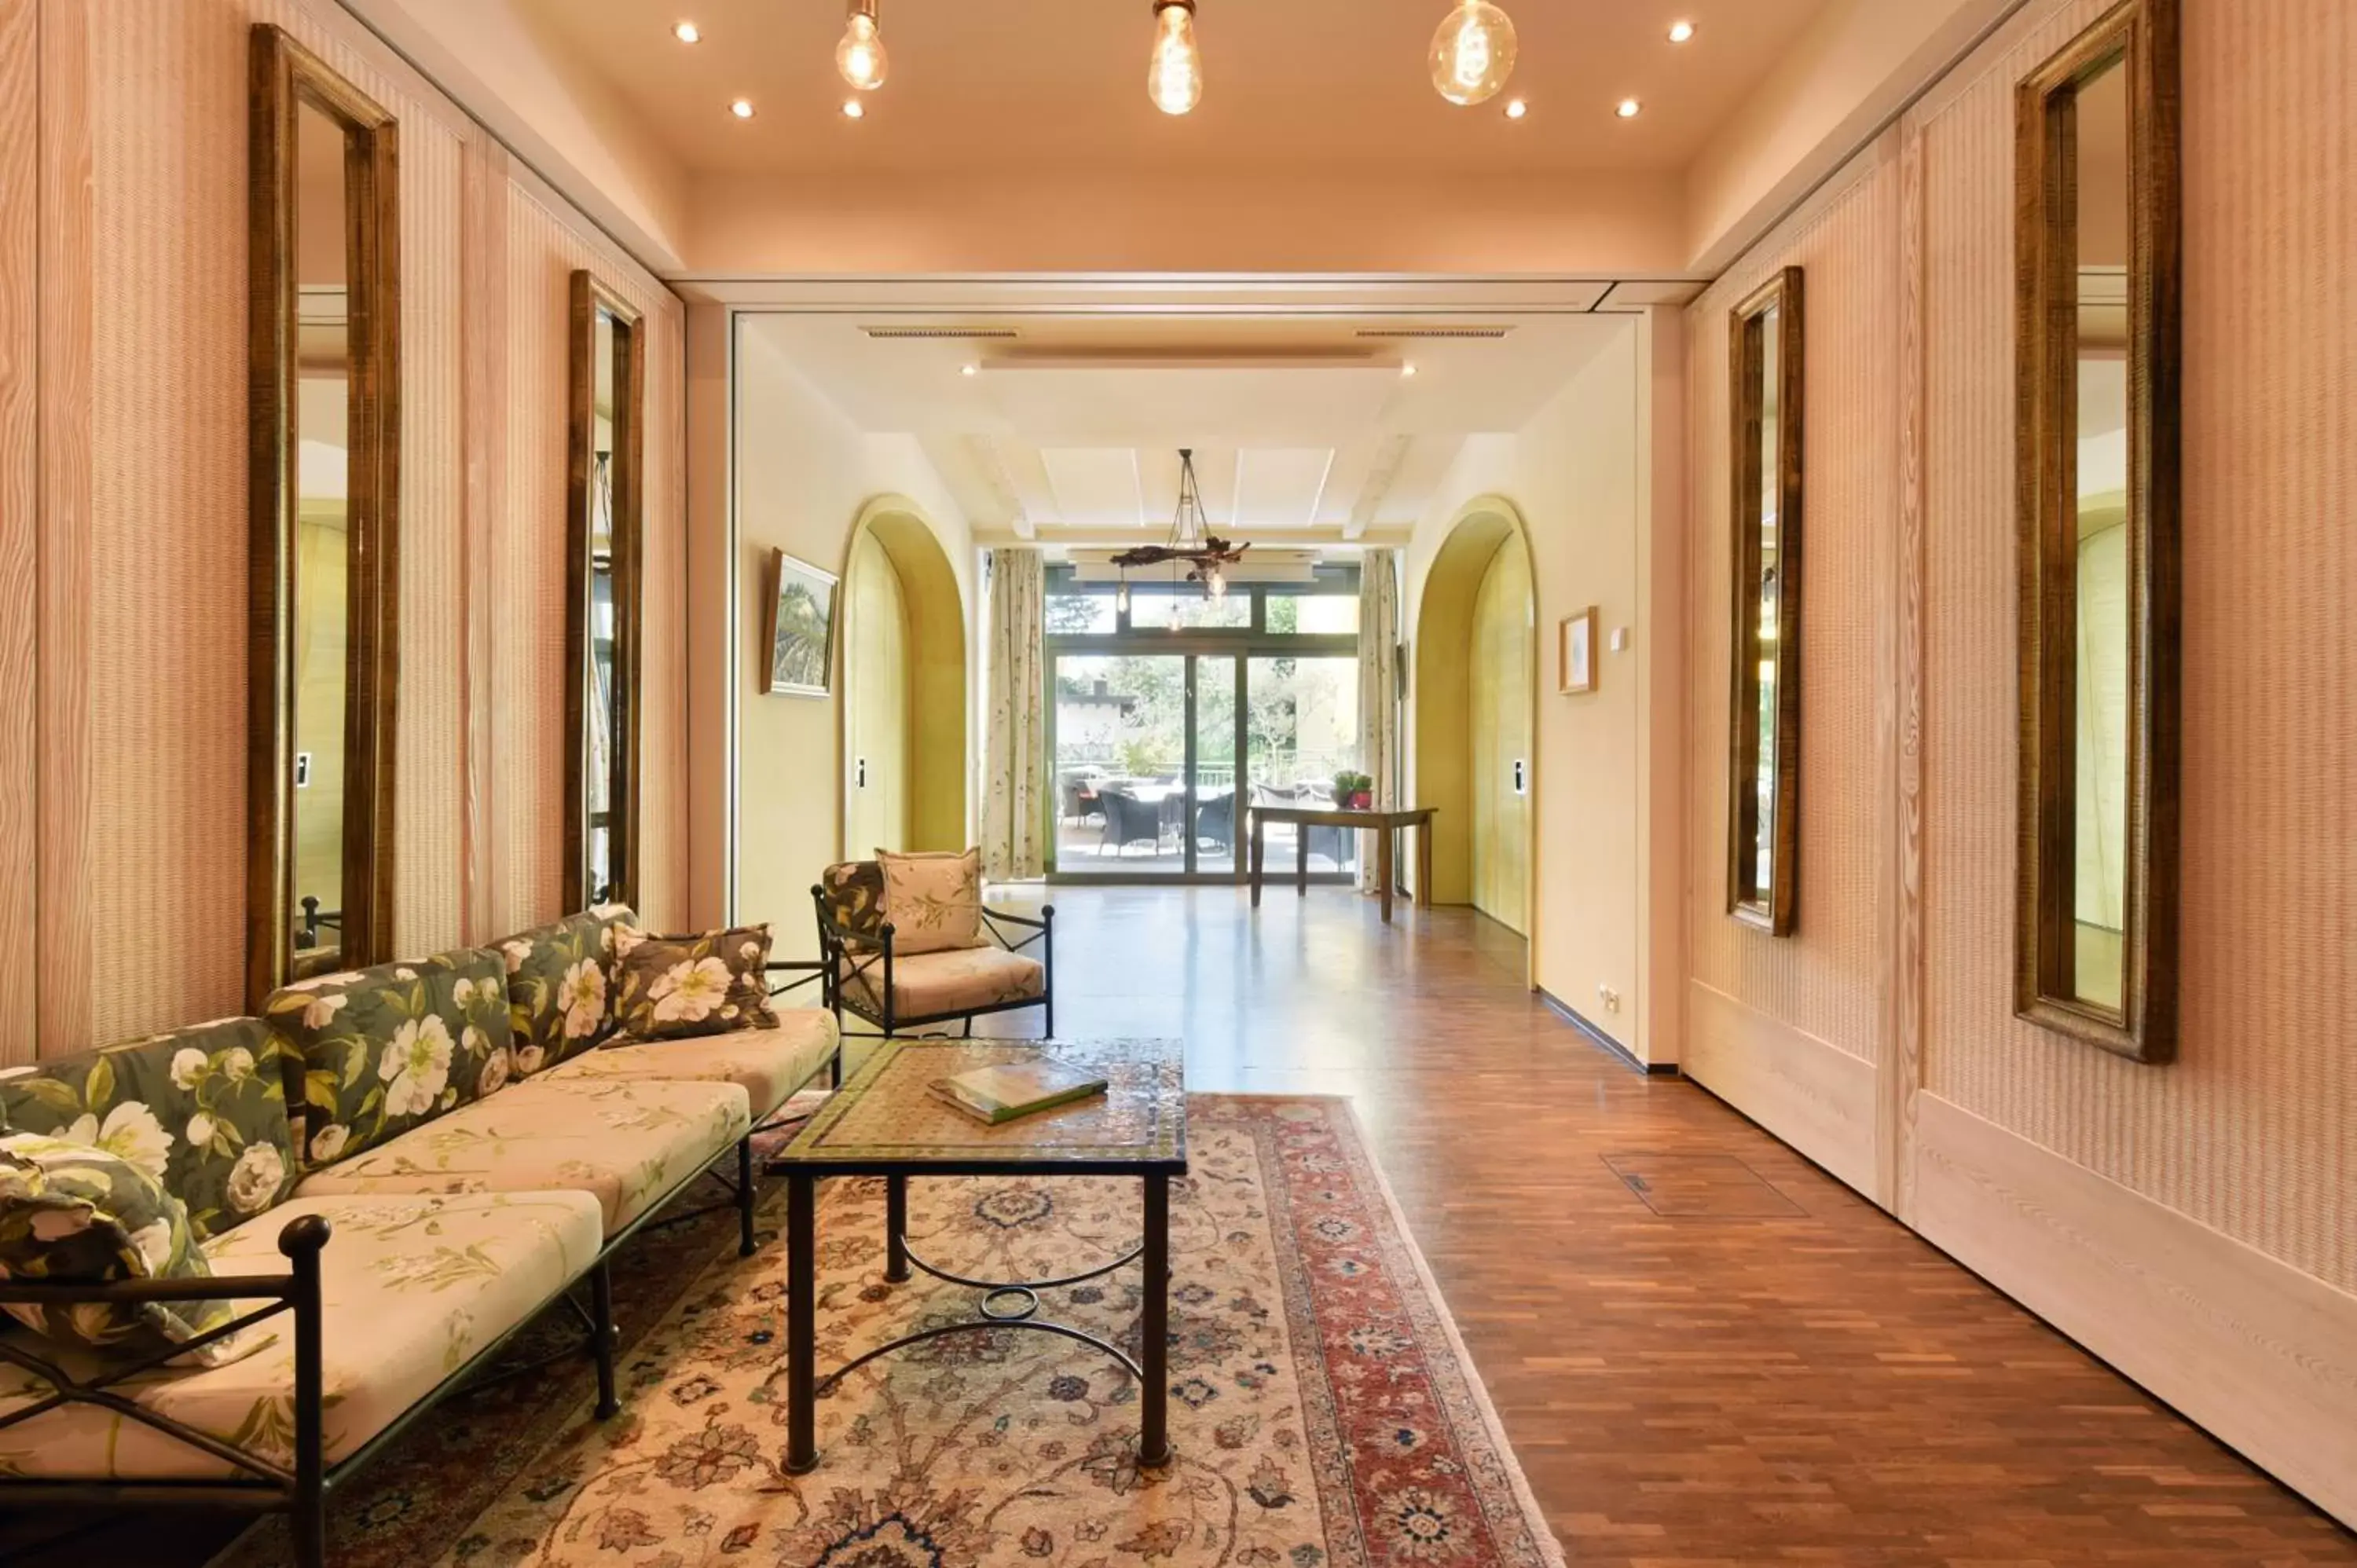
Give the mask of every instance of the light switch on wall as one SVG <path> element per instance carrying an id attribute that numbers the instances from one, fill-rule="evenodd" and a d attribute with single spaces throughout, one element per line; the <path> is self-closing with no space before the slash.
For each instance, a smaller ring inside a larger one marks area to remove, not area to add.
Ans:
<path id="1" fill-rule="evenodd" d="M 1612 629 L 1609 638 L 1609 647 L 1612 652 L 1626 652 L 1631 642 L 1631 629 L 1625 626 Z"/>

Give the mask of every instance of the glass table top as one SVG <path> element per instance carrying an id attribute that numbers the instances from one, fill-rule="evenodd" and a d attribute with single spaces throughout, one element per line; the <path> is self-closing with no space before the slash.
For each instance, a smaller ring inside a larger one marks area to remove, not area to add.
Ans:
<path id="1" fill-rule="evenodd" d="M 835 1165 L 1000 1166 L 1051 1170 L 1060 1166 L 1134 1165 L 1183 1170 L 1185 1164 L 1185 1096 L 1181 1047 L 1174 1040 L 1132 1040 L 1094 1042 L 906 1039 L 885 1042 L 769 1164 L 773 1170 Z M 1107 1093 L 992 1126 L 951 1107 L 930 1092 L 934 1080 L 975 1068 L 1031 1061 L 1043 1054 L 1109 1079 Z"/>

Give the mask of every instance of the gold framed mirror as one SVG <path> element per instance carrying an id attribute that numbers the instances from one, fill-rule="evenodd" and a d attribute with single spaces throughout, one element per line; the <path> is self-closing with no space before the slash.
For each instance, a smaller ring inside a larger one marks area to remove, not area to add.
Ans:
<path id="1" fill-rule="evenodd" d="M 640 683 L 640 560 L 642 532 L 645 356 L 640 315 L 586 270 L 572 274 L 567 581 L 568 585 L 564 906 L 569 912 L 606 902 L 637 902 L 640 785 L 638 747 Z"/>
<path id="2" fill-rule="evenodd" d="M 398 190 L 397 125 L 390 114 L 274 26 L 255 26 L 250 43 L 250 445 L 248 999 L 253 1007 L 287 980 L 390 958 L 393 916 L 399 405 Z"/>
<path id="3" fill-rule="evenodd" d="M 1796 911 L 1801 691 L 1800 643 L 1803 473 L 1804 317 L 1802 269 L 1788 266 L 1734 308 L 1730 315 L 1732 557 L 1731 710 L 1727 910 L 1735 918 L 1781 938 L 1792 932 Z"/>
<path id="4" fill-rule="evenodd" d="M 2124 0 L 2020 84 L 2018 109 L 2020 767 L 2016 1005 L 2021 1017 L 2143 1062 L 2172 1060 L 2176 1045 L 2179 570 L 2179 203 L 2177 0 Z"/>

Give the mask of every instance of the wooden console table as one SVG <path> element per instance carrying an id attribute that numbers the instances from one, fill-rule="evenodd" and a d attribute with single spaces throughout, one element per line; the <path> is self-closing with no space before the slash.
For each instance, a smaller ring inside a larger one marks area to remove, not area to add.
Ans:
<path id="1" fill-rule="evenodd" d="M 1302 830 L 1311 826 L 1328 826 L 1374 832 L 1378 843 L 1378 874 L 1383 922 L 1392 922 L 1394 880 L 1394 841 L 1400 829 L 1417 829 L 1418 869 L 1415 900 L 1428 904 L 1431 875 L 1430 822 L 1437 808 L 1415 808 L 1388 811 L 1357 811 L 1321 807 L 1254 804 L 1250 809 L 1250 883 L 1252 906 L 1256 908 L 1261 901 L 1265 865 L 1265 824 L 1273 822 L 1296 825 L 1297 889 L 1305 896 L 1308 888 L 1308 837 Z"/>

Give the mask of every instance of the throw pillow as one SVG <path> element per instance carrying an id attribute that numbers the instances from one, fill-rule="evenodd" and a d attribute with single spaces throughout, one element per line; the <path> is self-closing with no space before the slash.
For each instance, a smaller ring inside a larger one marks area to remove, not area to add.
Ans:
<path id="1" fill-rule="evenodd" d="M 883 918 L 882 903 L 884 887 L 881 866 L 876 861 L 843 863 L 827 867 L 822 875 L 819 892 L 829 918 L 846 933 L 844 944 L 855 950 L 867 950 L 877 946 Z"/>
<path id="2" fill-rule="evenodd" d="M 97 1285 L 135 1280 L 210 1277 L 212 1273 L 190 1230 L 187 1208 L 139 1164 L 99 1146 L 21 1132 L 0 1139 L 0 1276 L 26 1282 Z M 187 1342 L 231 1320 L 237 1313 L 228 1301 L 80 1303 L 64 1306 L 11 1304 L 5 1310 L 30 1329 L 59 1345 L 131 1357 L 146 1355 Z M 261 1348 L 272 1336 L 239 1333 L 188 1352 L 186 1360 L 216 1367 Z"/>
<path id="3" fill-rule="evenodd" d="M 614 1030 L 610 1003 L 615 991 L 616 932 L 636 925 L 636 918 L 626 906 L 608 905 L 520 933 L 495 944 L 503 956 L 517 1076 L 526 1076 L 601 1045 Z"/>
<path id="4" fill-rule="evenodd" d="M 618 932 L 615 1015 L 622 1033 L 639 1040 L 671 1039 L 779 1026 L 770 1006 L 766 969 L 771 944 L 770 928 L 764 924 L 690 935 L 656 936 L 626 928 Z"/>
<path id="5" fill-rule="evenodd" d="M 972 848 L 966 852 L 908 854 L 877 852 L 884 884 L 882 907 L 885 922 L 893 926 L 895 955 L 910 955 L 977 947 L 982 942 L 980 850 Z"/>
<path id="6" fill-rule="evenodd" d="M 315 1169 L 375 1146 L 460 1105 L 487 1097 L 507 1084 L 513 1068 L 508 993 L 502 956 L 490 950 L 471 949 L 297 982 L 269 995 L 263 1015 L 301 1058 L 302 1146 L 305 1167 Z"/>
<path id="7" fill-rule="evenodd" d="M 261 1020 L 235 1017 L 0 1072 L 0 1127 L 97 1146 L 139 1165 L 186 1205 L 189 1228 L 199 1241 L 254 1217 L 284 1199 L 299 1176 L 286 1096 L 290 1054 Z"/>

